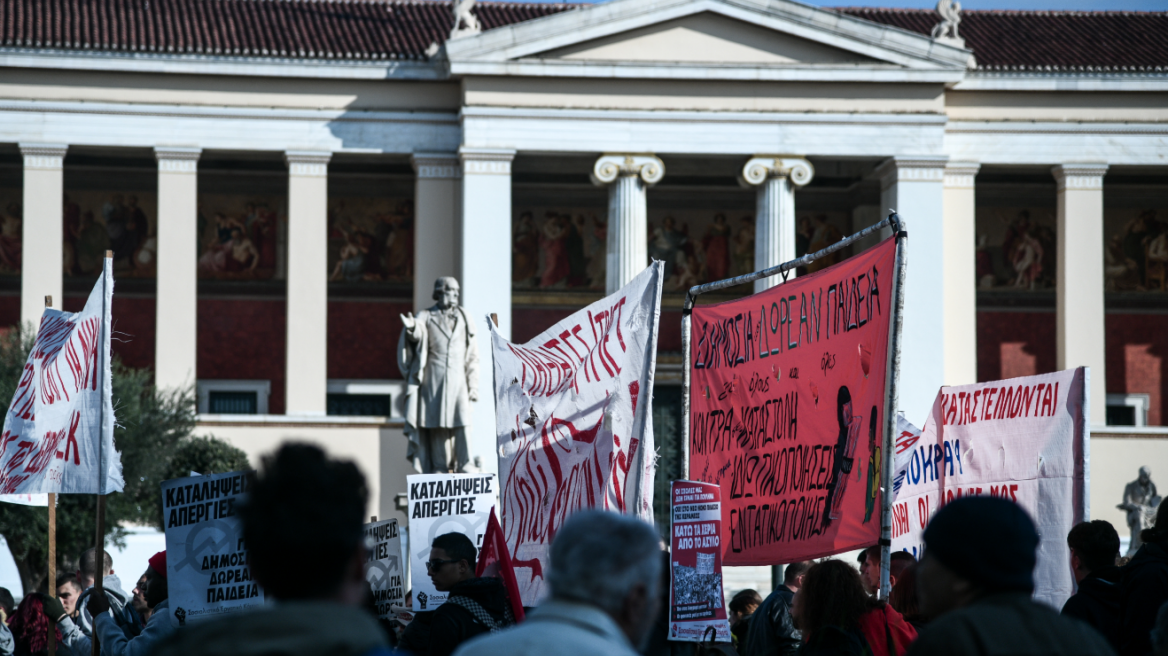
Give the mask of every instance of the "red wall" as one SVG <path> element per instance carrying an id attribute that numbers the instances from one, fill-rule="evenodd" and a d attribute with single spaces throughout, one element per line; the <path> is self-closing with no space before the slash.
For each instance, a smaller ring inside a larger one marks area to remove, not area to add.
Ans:
<path id="1" fill-rule="evenodd" d="M 1107 314 L 1105 324 L 1107 339 L 1106 363 L 1107 369 L 1107 391 L 1111 393 L 1144 393 L 1151 397 L 1147 424 L 1158 426 L 1168 417 L 1168 409 L 1164 406 L 1168 398 L 1168 377 L 1164 376 L 1163 367 L 1164 356 L 1168 354 L 1168 316 L 1155 314 Z"/>
<path id="2" fill-rule="evenodd" d="M 0 295 L 0 327 L 12 327 L 17 325 L 20 320 L 20 293 Z"/>
<path id="3" fill-rule="evenodd" d="M 284 300 L 246 300 L 200 299 L 198 303 L 198 334 L 197 377 L 201 379 L 269 379 L 271 383 L 271 394 L 269 398 L 269 414 L 283 414 L 285 406 L 285 363 L 286 325 Z"/>
<path id="4" fill-rule="evenodd" d="M 986 381 L 1051 372 L 1056 369 L 1055 312 L 1001 312 L 979 311 L 977 315 L 977 335 L 978 381 Z"/>
<path id="5" fill-rule="evenodd" d="M 155 300 L 151 297 L 127 297 L 118 295 L 115 290 L 111 312 L 113 324 L 113 331 L 111 337 L 111 351 L 115 357 L 119 357 L 125 366 L 152 369 L 155 356 Z M 78 312 L 82 310 L 88 297 L 80 295 L 67 295 L 62 309 L 71 312 Z M 15 313 L 19 314 L 18 302 Z"/>
<path id="6" fill-rule="evenodd" d="M 401 379 L 397 364 L 396 348 L 402 327 L 400 315 L 412 311 L 412 305 L 408 303 L 363 302 L 359 301 L 330 301 L 328 308 L 328 378 L 333 379 Z M 489 354 L 480 354 L 480 359 L 486 356 L 485 361 L 489 363 Z"/>

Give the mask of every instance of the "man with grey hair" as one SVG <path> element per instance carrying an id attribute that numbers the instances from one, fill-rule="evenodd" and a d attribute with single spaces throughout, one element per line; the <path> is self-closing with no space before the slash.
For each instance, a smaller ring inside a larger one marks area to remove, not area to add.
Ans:
<path id="1" fill-rule="evenodd" d="M 561 652 L 584 656 L 634 656 L 645 644 L 659 609 L 658 586 L 662 561 L 658 535 L 651 525 L 634 517 L 596 510 L 584 510 L 572 515 L 557 533 L 551 547 L 551 561 L 548 579 L 552 594 L 517 627 L 473 640 L 463 645 L 453 656 L 490 655 L 542 656 Z"/>
<path id="2" fill-rule="evenodd" d="M 470 402 L 477 402 L 478 358 L 474 324 L 459 304 L 459 283 L 453 277 L 440 277 L 435 282 L 433 297 L 438 303 L 414 317 L 411 312 L 401 316 L 404 328 L 398 342 L 398 365 L 407 383 L 405 433 L 410 442 L 406 456 L 420 473 L 464 472 L 469 460 L 466 433 L 470 423 Z"/>

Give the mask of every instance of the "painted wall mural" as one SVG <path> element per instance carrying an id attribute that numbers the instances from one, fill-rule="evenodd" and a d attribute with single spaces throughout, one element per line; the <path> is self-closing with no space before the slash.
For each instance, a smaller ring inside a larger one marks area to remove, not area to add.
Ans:
<path id="1" fill-rule="evenodd" d="M 1149 292 L 1162 293 L 1168 291 L 1168 209 L 1105 209 L 1104 218 L 1104 265 L 1105 289 L 1109 292 Z"/>
<path id="2" fill-rule="evenodd" d="M 328 269 L 330 282 L 351 283 L 412 283 L 414 272 L 414 215 L 413 200 L 406 198 L 378 197 L 331 197 L 328 204 L 329 242 Z"/>
<path id="3" fill-rule="evenodd" d="M 605 210 L 596 208 L 523 207 L 516 211 L 513 226 L 512 279 L 515 290 L 604 290 L 607 223 Z M 682 292 L 694 285 L 740 275 L 754 271 L 755 227 L 754 218 L 750 213 L 698 210 L 649 210 L 647 230 L 649 257 L 665 262 L 665 292 Z M 823 248 L 837 242 L 850 232 L 850 218 L 846 212 L 802 213 L 797 220 L 797 255 Z M 808 267 L 810 271 L 818 270 L 846 258 L 849 253 L 839 252 Z"/>
<path id="4" fill-rule="evenodd" d="M 151 192 L 137 192 L 70 190 L 64 194 L 63 215 L 63 267 L 65 276 L 91 278 L 99 274 L 106 251 L 112 249 L 116 276 L 121 277 L 154 278 L 157 270 L 157 195 Z"/>
<path id="5" fill-rule="evenodd" d="M 18 188 L 0 188 L 0 275 L 19 275 L 21 268 L 22 230 L 23 215 L 22 208 L 22 190 Z"/>
<path id="6" fill-rule="evenodd" d="M 1052 209 L 980 207 L 976 211 L 976 276 L 978 289 L 987 290 L 1040 291 L 1054 289 L 1056 273 L 1056 221 Z"/>
<path id="7" fill-rule="evenodd" d="M 218 194 L 198 194 L 198 277 L 204 279 L 233 280 L 267 280 L 284 277 L 286 256 L 287 230 L 286 197 L 278 195 Z"/>

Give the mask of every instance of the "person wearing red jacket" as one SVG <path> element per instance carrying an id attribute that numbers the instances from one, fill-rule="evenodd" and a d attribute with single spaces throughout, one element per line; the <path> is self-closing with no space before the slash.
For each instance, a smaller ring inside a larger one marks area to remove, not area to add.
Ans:
<path id="1" fill-rule="evenodd" d="M 827 560 L 812 566 L 805 575 L 803 585 L 795 595 L 792 608 L 796 626 L 802 631 L 804 643 L 801 656 L 833 655 L 860 656 L 903 656 L 917 636 L 916 630 L 894 609 L 882 601 L 874 599 L 865 592 L 859 573 L 849 564 L 839 560 Z"/>

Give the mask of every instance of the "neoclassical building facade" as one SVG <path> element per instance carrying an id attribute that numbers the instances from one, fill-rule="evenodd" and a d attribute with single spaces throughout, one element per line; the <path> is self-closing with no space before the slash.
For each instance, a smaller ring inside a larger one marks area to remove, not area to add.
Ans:
<path id="1" fill-rule="evenodd" d="M 479 322 L 493 314 L 502 332 L 520 341 L 628 280 L 652 257 L 668 263 L 657 394 L 659 442 L 677 425 L 681 294 L 687 286 L 791 259 L 899 212 L 909 227 L 909 260 L 902 368 L 902 408 L 911 421 L 922 423 L 938 387 L 1089 365 L 1098 509 L 1107 519 L 1132 462 L 1168 455 L 1161 431 L 1168 399 L 1162 363 L 1168 341 L 1168 15 L 1113 12 L 967 12 L 954 27 L 929 10 L 826 10 L 786 0 L 620 0 L 594 5 L 480 3 L 473 9 L 482 29 L 454 28 L 449 1 L 162 0 L 125 7 L 68 0 L 11 0 L 0 10 L 0 323 L 38 320 L 45 295 L 67 309 L 79 308 L 105 249 L 116 252 L 115 351 L 130 365 L 152 368 L 158 386 L 197 386 L 201 428 L 233 440 L 254 456 L 289 438 L 312 439 L 359 460 L 371 477 L 377 514 L 390 517 L 409 472 L 395 404 L 401 389 L 394 353 L 402 313 L 428 307 L 434 278 L 454 274 L 462 283 L 462 302 Z M 471 458 L 483 470 L 495 470 L 491 377 L 482 376 L 472 435 Z"/>

